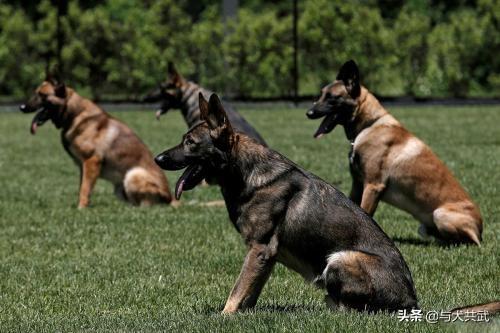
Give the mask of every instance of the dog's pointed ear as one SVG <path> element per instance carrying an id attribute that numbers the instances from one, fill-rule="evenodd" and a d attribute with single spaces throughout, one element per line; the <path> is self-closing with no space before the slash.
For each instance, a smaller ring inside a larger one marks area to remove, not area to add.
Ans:
<path id="1" fill-rule="evenodd" d="M 206 120 L 210 128 L 213 129 L 225 127 L 232 127 L 228 120 L 227 115 L 219 98 L 216 94 L 211 94 L 209 101 L 209 109 L 208 116 Z"/>
<path id="2" fill-rule="evenodd" d="M 45 81 L 50 82 L 52 82 L 53 78 L 51 73 L 49 69 L 47 68 L 49 67 L 46 67 L 45 72 Z"/>
<path id="3" fill-rule="evenodd" d="M 168 76 L 173 83 L 178 87 L 182 85 L 184 81 L 184 79 L 181 75 L 176 69 L 173 63 L 174 62 L 169 61 L 168 64 Z"/>
<path id="4" fill-rule="evenodd" d="M 202 121 L 206 121 L 208 123 L 207 118 L 208 120 L 209 106 L 209 105 L 207 101 L 204 97 L 202 93 L 200 91 L 199 96 L 199 103 L 200 113 L 200 117 Z"/>
<path id="5" fill-rule="evenodd" d="M 49 82 L 54 86 L 55 94 L 57 97 L 61 98 L 65 98 L 66 96 L 66 87 L 63 81 L 62 76 L 57 65 L 54 65 L 50 71 L 46 70 L 46 78 L 45 80 Z"/>
<path id="6" fill-rule="evenodd" d="M 178 74 L 175 67 L 174 63 L 171 61 L 169 61 L 168 64 L 168 75 L 174 75 Z"/>
<path id="7" fill-rule="evenodd" d="M 66 87 L 64 83 L 60 83 L 56 86 L 55 87 L 55 95 L 58 97 L 62 98 L 66 98 Z"/>
<path id="8" fill-rule="evenodd" d="M 361 92 L 360 83 L 359 77 L 360 79 L 359 70 L 357 65 L 354 60 L 350 60 L 344 63 L 339 72 L 336 79 L 343 81 L 346 88 L 348 92 L 352 98 L 358 98 Z"/>

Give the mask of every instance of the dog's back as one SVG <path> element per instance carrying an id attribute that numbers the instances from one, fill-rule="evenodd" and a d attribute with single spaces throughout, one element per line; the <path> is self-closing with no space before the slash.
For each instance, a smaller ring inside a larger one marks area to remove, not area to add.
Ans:
<path id="1" fill-rule="evenodd" d="M 231 211 L 242 211 L 241 216 L 233 216 L 232 220 L 237 226 L 242 216 L 257 214 L 254 210 L 263 213 L 264 210 L 271 210 L 270 216 L 280 221 L 276 227 L 279 240 L 278 260 L 290 268 L 298 272 L 305 278 L 328 290 L 331 302 L 337 306 L 345 306 L 361 310 L 377 311 L 381 309 L 392 310 L 418 307 L 411 274 L 402 256 L 390 238 L 386 235 L 372 218 L 335 188 L 318 177 L 305 171 L 280 154 L 264 147 L 240 135 L 238 146 L 242 158 L 247 159 L 249 154 L 257 154 L 261 165 L 253 165 L 253 169 L 246 181 L 249 189 L 242 194 L 248 202 L 259 202 L 265 198 L 266 203 L 253 206 L 248 204 L 238 205 L 239 199 L 233 200 L 233 193 L 225 193 L 226 202 L 231 216 Z M 250 199 L 245 192 L 252 193 Z"/>
<path id="2" fill-rule="evenodd" d="M 185 81 L 181 87 L 183 98 L 183 104 L 181 107 L 181 111 L 185 120 L 189 127 L 191 127 L 200 122 L 200 111 L 198 103 L 198 95 L 201 93 L 208 98 L 212 93 L 211 91 L 191 81 Z M 227 116 L 235 131 L 246 135 L 263 145 L 268 146 L 262 137 L 237 110 L 227 103 L 223 103 Z"/>

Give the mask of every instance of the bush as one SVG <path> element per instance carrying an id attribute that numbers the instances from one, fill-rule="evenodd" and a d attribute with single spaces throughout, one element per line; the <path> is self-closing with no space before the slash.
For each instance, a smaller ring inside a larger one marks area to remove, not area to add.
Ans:
<path id="1" fill-rule="evenodd" d="M 144 1 L 140 0 L 107 0 L 90 2 L 70 1 L 68 14 L 62 18 L 62 28 L 65 38 L 62 54 L 66 80 L 82 92 L 95 98 L 112 95 L 121 98 L 136 98 L 165 78 L 168 60 L 174 61 L 181 72 L 213 90 L 239 96 L 268 97 L 292 94 L 293 85 L 293 60 L 291 4 L 275 1 L 251 0 L 239 10 L 237 19 L 223 24 L 219 5 L 209 5 L 213 1 L 171 0 Z M 500 0 L 482 0 L 453 3 L 434 0 L 431 5 L 415 1 L 388 8 L 385 2 L 372 0 L 340 2 L 327 0 L 300 1 L 299 43 L 300 94 L 317 94 L 321 85 L 333 80 L 339 67 L 347 59 L 355 59 L 361 67 L 363 83 L 374 92 L 384 95 L 443 96 L 493 96 L 500 90 L 500 59 L 497 55 L 500 44 Z M 39 84 L 46 66 L 55 62 L 56 46 L 56 11 L 50 0 L 42 0 L 40 4 L 23 7 L 13 0 L 0 4 L 0 94 L 20 98 Z"/>
<path id="2" fill-rule="evenodd" d="M 18 97 L 23 96 L 33 87 L 34 83 L 41 79 L 41 69 L 43 69 L 43 59 L 35 52 L 36 48 L 34 34 L 34 28 L 31 22 L 21 10 L 13 8 L 9 6 L 0 4 L 0 89 L 0 94 L 14 96 Z"/>
<path id="3" fill-rule="evenodd" d="M 318 92 L 319 86 L 334 79 L 339 68 L 347 59 L 355 59 L 361 67 L 363 83 L 382 94 L 392 94 L 395 87 L 387 79 L 393 75 L 397 58 L 394 52 L 395 48 L 394 36 L 385 25 L 377 7 L 362 6 L 358 1 L 342 2 L 323 0 L 312 0 L 305 3 L 300 21 L 300 38 L 303 67 L 302 71 L 312 83 L 307 85 L 309 89 L 305 93 L 311 93 L 310 88 L 316 87 L 314 93 Z"/>

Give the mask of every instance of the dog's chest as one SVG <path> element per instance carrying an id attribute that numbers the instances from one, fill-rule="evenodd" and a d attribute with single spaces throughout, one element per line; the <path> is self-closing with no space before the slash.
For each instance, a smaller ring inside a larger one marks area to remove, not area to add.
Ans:
<path id="1" fill-rule="evenodd" d="M 64 149 L 67 153 L 74 161 L 77 165 L 81 164 L 81 159 L 76 155 L 71 143 L 65 136 L 63 132 L 61 136 L 61 141 Z"/>

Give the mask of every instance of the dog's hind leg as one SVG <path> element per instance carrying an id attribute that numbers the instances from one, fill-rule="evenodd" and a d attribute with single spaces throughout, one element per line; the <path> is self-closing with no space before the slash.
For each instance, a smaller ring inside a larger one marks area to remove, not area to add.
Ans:
<path id="1" fill-rule="evenodd" d="M 160 203 L 169 203 L 173 200 L 168 190 L 169 189 L 162 190 L 153 175 L 143 168 L 139 167 L 135 167 L 128 171 L 125 176 L 123 182 L 123 187 L 124 187 L 127 199 L 132 205 L 149 206 Z"/>
<path id="2" fill-rule="evenodd" d="M 327 266 L 323 273 L 323 278 L 329 297 L 327 304 L 334 309 L 342 308 L 345 306 L 362 311 L 368 308 L 374 295 L 374 289 L 372 284 L 371 277 L 366 266 L 369 261 L 376 260 L 370 256 L 361 252 L 355 251 L 340 251 L 329 256 Z"/>
<path id="3" fill-rule="evenodd" d="M 380 256 L 359 251 L 347 251 L 334 252 L 328 259 L 327 265 L 323 273 L 322 279 L 330 297 L 339 308 L 343 306 L 360 311 L 377 311 L 382 310 L 395 311 L 401 309 L 410 309 L 418 307 L 417 301 L 410 274 L 403 262 L 392 261 L 390 265 Z"/>
<path id="4" fill-rule="evenodd" d="M 328 308 L 329 309 L 336 312 L 345 312 L 349 310 L 349 308 L 348 308 L 339 301 L 334 300 L 328 293 L 326 296 L 325 294 L 325 302 Z"/>
<path id="5" fill-rule="evenodd" d="M 123 184 L 115 184 L 114 187 L 114 193 L 117 198 L 123 201 L 127 201 L 127 198 L 125 190 Z"/>
<path id="6" fill-rule="evenodd" d="M 449 242 L 456 243 L 473 243 L 480 246 L 481 236 L 481 232 L 482 222 L 479 220 L 468 214 L 468 212 L 463 210 L 453 209 L 454 207 L 450 205 L 448 207 L 444 206 L 437 209 L 433 212 L 433 220 L 439 233 L 440 238 Z"/>

